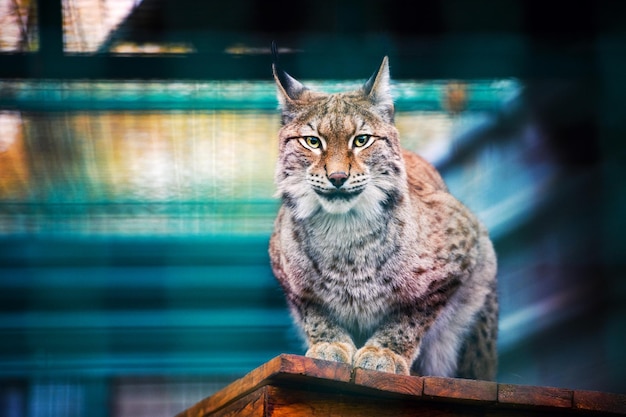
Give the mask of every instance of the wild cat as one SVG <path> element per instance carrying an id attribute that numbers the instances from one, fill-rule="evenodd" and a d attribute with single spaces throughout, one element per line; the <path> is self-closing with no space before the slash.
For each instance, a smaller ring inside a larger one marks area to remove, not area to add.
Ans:
<path id="1" fill-rule="evenodd" d="M 350 364 L 356 367 L 395 373 L 486 379 L 494 379 L 497 365 L 496 347 L 498 312 L 496 289 L 496 258 L 488 233 L 470 211 L 452 196 L 435 168 L 419 156 L 401 148 L 395 126 L 387 56 L 379 69 L 359 90 L 344 93 L 326 94 L 312 91 L 273 64 L 282 116 L 282 126 L 279 132 L 279 156 L 275 176 L 278 193 L 282 200 L 270 244 L 272 270 L 283 289 L 294 319 L 302 329 L 308 345 L 306 356 Z"/>

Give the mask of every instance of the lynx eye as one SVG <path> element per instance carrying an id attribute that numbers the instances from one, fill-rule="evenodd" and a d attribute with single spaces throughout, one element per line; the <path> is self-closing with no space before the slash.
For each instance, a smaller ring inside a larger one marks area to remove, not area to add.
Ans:
<path id="1" fill-rule="evenodd" d="M 353 144 L 354 147 L 359 148 L 363 147 L 370 143 L 371 138 L 372 140 L 372 135 L 363 134 L 362 135 L 358 135 L 354 137 Z"/>
<path id="2" fill-rule="evenodd" d="M 321 140 L 318 138 L 314 136 L 307 136 L 303 138 L 302 137 L 301 142 L 307 147 L 311 149 L 317 149 L 321 147 Z"/>

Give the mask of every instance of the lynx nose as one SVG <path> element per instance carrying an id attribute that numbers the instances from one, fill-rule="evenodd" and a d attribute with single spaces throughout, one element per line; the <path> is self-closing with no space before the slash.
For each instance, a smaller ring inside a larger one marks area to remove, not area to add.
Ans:
<path id="1" fill-rule="evenodd" d="M 328 178 L 331 182 L 336 188 L 340 188 L 346 181 L 348 178 L 348 174 L 342 171 L 338 172 L 334 172 L 329 175 L 328 174 Z"/>

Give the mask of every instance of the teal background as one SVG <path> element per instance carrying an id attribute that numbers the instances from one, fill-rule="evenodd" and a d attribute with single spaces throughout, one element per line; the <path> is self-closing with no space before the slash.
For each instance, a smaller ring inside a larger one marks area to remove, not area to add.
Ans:
<path id="1" fill-rule="evenodd" d="M 281 49 L 281 67 L 308 85 L 328 92 L 359 86 L 378 66 L 383 55 L 390 57 L 398 125 L 404 146 L 424 155 L 439 168 L 454 195 L 470 207 L 489 228 L 498 256 L 501 303 L 498 381 L 626 393 L 626 287 L 624 277 L 626 190 L 623 99 L 626 93 L 624 6 L 619 2 L 542 2 L 514 0 L 421 2 L 419 13 L 409 13 L 409 2 L 303 2 L 298 20 L 288 3 L 239 0 L 225 4 L 217 2 L 146 0 L 110 35 L 116 40 L 159 43 L 184 42 L 196 48 L 188 53 L 120 54 L 68 51 L 64 42 L 61 1 L 39 0 L 36 50 L 0 52 L 0 416 L 172 416 L 278 354 L 305 352 L 268 264 L 267 244 L 278 205 L 272 182 L 279 122 L 268 45 L 275 39 Z M 459 83 L 465 95 L 456 111 L 449 106 L 448 88 Z"/>

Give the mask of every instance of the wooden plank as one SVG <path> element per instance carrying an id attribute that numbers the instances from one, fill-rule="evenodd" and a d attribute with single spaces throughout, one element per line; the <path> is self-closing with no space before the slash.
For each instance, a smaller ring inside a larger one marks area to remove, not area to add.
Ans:
<path id="1" fill-rule="evenodd" d="M 343 382 L 350 382 L 352 369 L 349 365 L 317 360 L 300 356 L 283 354 L 267 362 L 211 396 L 202 400 L 188 409 L 180 413 L 175 417 L 194 417 L 207 415 L 224 407 L 231 402 L 277 379 L 286 378 L 295 376 L 329 380 Z"/>
<path id="2" fill-rule="evenodd" d="M 438 416 L 482 415 L 497 416 L 544 416 L 556 413 L 566 415 L 626 415 L 626 395 L 586 391 L 575 391 L 558 388 L 527 386 L 482 381 L 433 377 L 416 377 L 390 374 L 357 368 L 353 370 L 349 365 L 312 359 L 294 355 L 280 355 L 213 395 L 181 413 L 176 417 L 241 416 L 363 416 L 367 415 L 384 416 L 411 416 L 423 414 Z"/>
<path id="3" fill-rule="evenodd" d="M 544 407 L 564 409 L 565 408 L 572 408 L 573 391 L 559 388 L 527 386 L 508 384 L 498 384 L 498 402 L 501 404 L 529 407 Z"/>
<path id="4" fill-rule="evenodd" d="M 563 409 L 555 410 L 548 408 L 539 408 L 515 407 L 508 405 L 510 406 L 496 406 L 492 408 L 486 407 L 482 408 L 482 413 L 479 417 L 583 417 L 579 414 L 570 409 Z M 593 415 L 596 417 L 601 417 L 599 416 Z"/>
<path id="5" fill-rule="evenodd" d="M 433 377 L 424 377 L 424 388 L 423 395 L 436 399 L 464 403 L 495 403 L 498 399 L 498 384 L 494 382 L 474 380 Z"/>
<path id="6" fill-rule="evenodd" d="M 362 417 L 366 416 L 387 417 L 413 417 L 421 415 L 444 417 L 477 416 L 481 415 L 479 410 L 458 405 L 454 406 L 442 403 L 427 403 L 408 397 L 400 399 L 396 396 L 390 398 L 386 395 L 361 395 L 330 390 L 324 391 L 310 391 L 293 388 L 268 386 L 267 403 L 266 408 L 268 417 L 314 417 L 318 416 L 331 417 Z"/>
<path id="7" fill-rule="evenodd" d="M 178 417 L 193 417 L 204 416 L 209 414 L 224 407 L 231 402 L 241 397 L 266 384 L 266 379 L 280 371 L 282 364 L 282 357 L 280 356 L 267 362 L 249 373 L 243 377 L 233 382 L 226 387 L 209 397 L 202 400 L 193 406 L 175 416 Z"/>
<path id="8" fill-rule="evenodd" d="M 236 400 L 224 407 L 213 413 L 210 413 L 211 417 L 265 417 L 265 404 L 267 387 L 262 387 Z M 193 417 L 207 417 L 209 414 L 202 414 L 204 410 L 197 410 L 201 413 Z"/>
<path id="9" fill-rule="evenodd" d="M 279 356 L 280 362 L 280 366 L 276 375 L 285 374 L 303 376 L 311 378 L 325 379 L 334 381 L 347 383 L 351 381 L 352 371 L 352 367 L 347 364 L 320 360 L 294 355 L 288 355 L 284 354 Z"/>
<path id="10" fill-rule="evenodd" d="M 365 416 L 368 408 L 361 405 L 353 405 L 349 397 L 345 397 L 340 394 L 326 393 L 321 393 L 314 391 L 303 391 L 295 389 L 290 389 L 286 387 L 273 387 L 269 387 L 266 416 L 280 417 L 284 416 L 293 417 L 335 416 L 348 417 L 354 415 L 353 413 L 358 412 Z"/>
<path id="11" fill-rule="evenodd" d="M 579 390 L 573 392 L 573 408 L 580 410 L 584 410 L 604 412 L 626 415 L 626 395 L 591 391 L 577 391 Z"/>
<path id="12" fill-rule="evenodd" d="M 391 393 L 395 393 L 417 397 L 421 397 L 423 390 L 423 378 L 403 375 L 396 375 L 357 368 L 354 372 L 353 383 L 357 385 Z"/>

